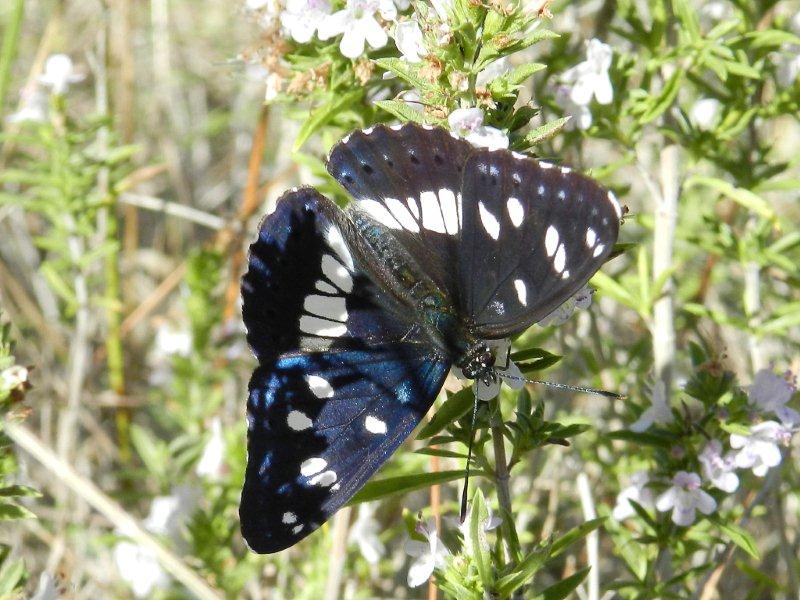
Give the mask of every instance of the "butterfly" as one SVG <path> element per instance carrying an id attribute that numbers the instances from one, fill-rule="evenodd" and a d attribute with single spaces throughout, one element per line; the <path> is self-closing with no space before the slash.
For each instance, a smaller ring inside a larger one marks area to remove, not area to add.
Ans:
<path id="1" fill-rule="evenodd" d="M 353 199 L 344 210 L 311 187 L 290 190 L 279 199 L 274 212 L 263 219 L 257 239 L 250 247 L 248 270 L 242 280 L 243 314 L 248 341 L 259 363 L 250 380 L 247 405 L 248 459 L 240 507 L 241 531 L 251 550 L 272 554 L 291 546 L 314 531 L 355 494 L 405 440 L 429 410 L 452 366 L 460 369 L 466 377 L 488 386 L 497 379 L 490 342 L 519 334 L 557 308 L 580 289 L 608 258 L 617 239 L 622 210 L 613 194 L 579 173 L 509 151 L 480 149 L 440 128 L 408 124 L 376 127 L 353 132 L 334 147 L 327 162 L 328 171 Z"/>

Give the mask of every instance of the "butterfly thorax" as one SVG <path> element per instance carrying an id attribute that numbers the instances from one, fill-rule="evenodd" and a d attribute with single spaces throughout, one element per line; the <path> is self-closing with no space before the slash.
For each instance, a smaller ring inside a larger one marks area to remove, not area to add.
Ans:
<path id="1" fill-rule="evenodd" d="M 364 258 L 363 262 L 382 289 L 389 292 L 394 302 L 404 311 L 410 311 L 416 315 L 414 320 L 420 324 L 428 339 L 446 356 L 455 361 L 466 351 L 470 344 L 462 323 L 458 318 L 456 309 L 445 294 L 403 246 L 388 230 L 360 211 L 354 209 L 350 214 L 350 221 L 358 233 L 358 245 L 355 252 Z"/>
<path id="2" fill-rule="evenodd" d="M 496 376 L 494 368 L 494 357 L 487 343 L 482 341 L 478 341 L 470 345 L 456 363 L 456 366 L 461 369 L 464 376 L 470 379 L 480 380 L 488 385 L 495 380 Z"/>

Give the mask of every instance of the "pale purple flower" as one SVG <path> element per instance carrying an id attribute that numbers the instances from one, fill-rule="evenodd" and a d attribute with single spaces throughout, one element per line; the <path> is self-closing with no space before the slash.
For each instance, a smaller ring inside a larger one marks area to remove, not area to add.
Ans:
<path id="1" fill-rule="evenodd" d="M 649 474 L 645 471 L 639 471 L 632 474 L 630 478 L 631 484 L 627 487 L 620 491 L 616 499 L 616 504 L 612 512 L 612 516 L 616 521 L 621 521 L 633 516 L 636 514 L 634 509 L 630 502 L 631 500 L 646 508 L 650 508 L 654 507 L 654 496 L 652 490 L 646 486 L 649 482 Z"/>
<path id="2" fill-rule="evenodd" d="M 205 445 L 200 458 L 196 466 L 195 471 L 198 476 L 205 477 L 212 481 L 218 481 L 222 476 L 225 465 L 225 450 L 226 446 L 223 434 L 221 421 L 219 417 L 214 417 L 211 422 L 211 436 Z"/>
<path id="3" fill-rule="evenodd" d="M 347 0 L 346 8 L 327 17 L 319 24 L 318 35 L 321 40 L 326 40 L 341 34 L 343 35 L 339 48 L 344 57 L 355 59 L 364 53 L 365 43 L 374 49 L 382 48 L 388 42 L 388 36 L 375 17 L 377 12 L 385 19 L 395 19 L 397 12 L 396 7 L 392 0 Z"/>
<path id="4" fill-rule="evenodd" d="M 739 485 L 739 479 L 735 472 L 736 465 L 735 458 L 732 453 L 722 454 L 722 443 L 717 440 L 710 440 L 706 445 L 698 457 L 703 469 L 703 474 L 708 481 L 717 488 L 729 493 L 735 492 Z"/>
<path id="5" fill-rule="evenodd" d="M 415 19 L 410 19 L 396 24 L 394 28 L 394 35 L 395 43 L 404 60 L 410 63 L 417 63 L 421 62 L 423 57 L 427 55 L 427 50 L 424 44 L 423 34 L 418 23 Z"/>
<path id="6" fill-rule="evenodd" d="M 495 79 L 507 73 L 511 70 L 511 66 L 506 57 L 502 57 L 501 59 L 495 60 L 477 74 L 476 79 L 476 86 L 480 87 L 484 87 L 490 84 Z"/>
<path id="7" fill-rule="evenodd" d="M 571 117 L 564 127 L 570 130 L 576 129 L 581 130 L 587 130 L 592 124 L 593 120 L 591 112 L 588 106 L 576 104 L 571 97 L 571 89 L 564 85 L 559 85 L 556 89 L 555 98 L 556 104 L 562 108 L 566 116 Z"/>
<path id="8" fill-rule="evenodd" d="M 419 523 L 416 530 L 426 538 L 426 543 L 415 540 L 408 540 L 405 545 L 405 552 L 415 558 L 409 569 L 407 581 L 410 587 L 417 587 L 425 583 L 431 576 L 436 568 L 443 568 L 446 564 L 446 560 L 450 553 L 439 539 L 433 519 L 429 519 L 425 524 Z"/>
<path id="9" fill-rule="evenodd" d="M 666 393 L 666 386 L 662 380 L 658 380 L 653 386 L 651 396 L 651 405 L 640 415 L 639 419 L 630 426 L 630 430 L 637 432 L 642 432 L 646 430 L 654 424 L 666 425 L 672 422 L 674 418 Z"/>
<path id="10" fill-rule="evenodd" d="M 5 118 L 8 123 L 33 122 L 41 123 L 47 121 L 48 109 L 48 98 L 39 85 L 34 85 L 21 91 L 20 98 L 21 102 L 18 110 Z"/>
<path id="11" fill-rule="evenodd" d="M 452 131 L 475 146 L 487 148 L 493 150 L 508 148 L 509 142 L 508 137 L 500 130 L 493 127 L 483 125 L 484 117 L 483 111 L 478 108 L 460 108 L 455 110 L 448 116 L 448 123 Z"/>
<path id="12" fill-rule="evenodd" d="M 779 445 L 788 445 L 792 436 L 791 428 L 777 422 L 769 420 L 753 425 L 748 435 L 731 434 L 730 441 L 730 446 L 738 451 L 735 457 L 735 463 L 738 468 L 751 469 L 756 476 L 764 477 L 769 469 L 780 464 L 782 458 Z"/>
<path id="13" fill-rule="evenodd" d="M 86 77 L 75 72 L 72 60 L 66 54 L 56 54 L 48 57 L 46 61 L 43 74 L 39 76 L 39 81 L 42 85 L 51 88 L 53 95 L 63 95 L 68 91 L 71 84 L 80 82 Z"/>
<path id="14" fill-rule="evenodd" d="M 610 46 L 596 39 L 587 41 L 586 48 L 586 60 L 573 67 L 562 74 L 561 81 L 571 85 L 570 98 L 576 105 L 588 106 L 594 97 L 599 104 L 611 104 L 613 97 L 613 90 L 610 78 L 608 73 L 611 65 L 613 52 Z"/>
<path id="15" fill-rule="evenodd" d="M 697 509 L 703 514 L 708 515 L 716 510 L 717 504 L 713 497 L 700 488 L 701 484 L 700 476 L 695 473 L 679 471 L 673 478 L 671 487 L 659 496 L 656 502 L 656 508 L 661 512 L 672 511 L 672 522 L 680 526 L 688 526 L 694 523 Z"/>
<path id="16" fill-rule="evenodd" d="M 357 518 L 350 529 L 349 540 L 352 543 L 357 543 L 360 551 L 365 560 L 371 564 L 377 564 L 382 556 L 386 554 L 386 549 L 379 537 L 382 528 L 374 516 L 377 504 L 373 503 L 363 503 L 359 505 Z"/>
<path id="17" fill-rule="evenodd" d="M 800 413 L 786 406 L 796 392 L 796 387 L 785 378 L 777 375 L 769 369 L 762 369 L 756 373 L 753 382 L 748 389 L 748 399 L 751 405 L 754 405 L 762 411 L 775 413 L 783 423 L 790 426 L 800 424 Z"/>
<path id="18" fill-rule="evenodd" d="M 709 131 L 715 128 L 719 122 L 722 108 L 721 102 L 714 98 L 701 98 L 694 103 L 689 112 L 689 119 L 695 127 L 703 131 Z"/>
<path id="19" fill-rule="evenodd" d="M 294 41 L 301 44 L 309 42 L 325 20 L 331 16 L 331 8 L 329 0 L 287 0 L 286 7 L 280 14 L 281 23 Z"/>
<path id="20" fill-rule="evenodd" d="M 587 285 L 585 285 L 553 311 L 538 322 L 541 327 L 554 326 L 558 326 L 562 325 L 573 315 L 576 310 L 588 308 L 591 304 L 592 300 L 593 290 Z"/>

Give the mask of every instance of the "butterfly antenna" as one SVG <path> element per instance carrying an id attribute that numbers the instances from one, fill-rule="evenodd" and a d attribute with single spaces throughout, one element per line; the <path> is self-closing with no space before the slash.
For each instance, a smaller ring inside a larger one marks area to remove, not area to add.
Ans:
<path id="1" fill-rule="evenodd" d="M 475 435 L 476 418 L 478 410 L 478 402 L 477 391 L 475 387 L 473 387 L 475 394 L 471 421 L 469 442 L 468 447 L 468 453 L 466 467 L 466 473 L 464 487 L 462 493 L 460 513 L 460 524 L 465 522 L 467 510 L 468 487 L 470 472 L 470 468 L 472 457 L 473 444 Z"/>
<path id="2" fill-rule="evenodd" d="M 526 383 L 543 385 L 552 388 L 580 392 L 615 399 L 626 399 L 625 395 L 605 390 L 594 388 L 579 386 L 575 386 L 566 384 L 525 378 L 503 373 L 502 379 L 509 379 L 517 381 L 521 381 Z"/>

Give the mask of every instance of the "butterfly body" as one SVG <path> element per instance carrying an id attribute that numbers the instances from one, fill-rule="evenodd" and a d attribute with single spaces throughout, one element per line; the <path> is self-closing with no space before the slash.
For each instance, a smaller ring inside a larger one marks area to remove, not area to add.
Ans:
<path id="1" fill-rule="evenodd" d="M 490 341 L 518 334 L 556 308 L 578 290 L 606 260 L 616 239 L 621 211 L 614 198 L 589 178 L 504 151 L 480 150 L 440 129 L 408 125 L 398 128 L 379 127 L 354 133 L 332 150 L 327 169 L 354 199 L 344 211 L 310 187 L 287 192 L 261 224 L 258 240 L 251 246 L 248 271 L 242 280 L 243 314 L 250 344 L 259 362 L 250 383 L 248 402 L 248 462 L 240 509 L 243 536 L 257 552 L 273 552 L 289 547 L 316 529 L 356 492 L 412 431 L 430 408 L 452 365 L 480 385 L 491 386 L 496 377 Z"/>

